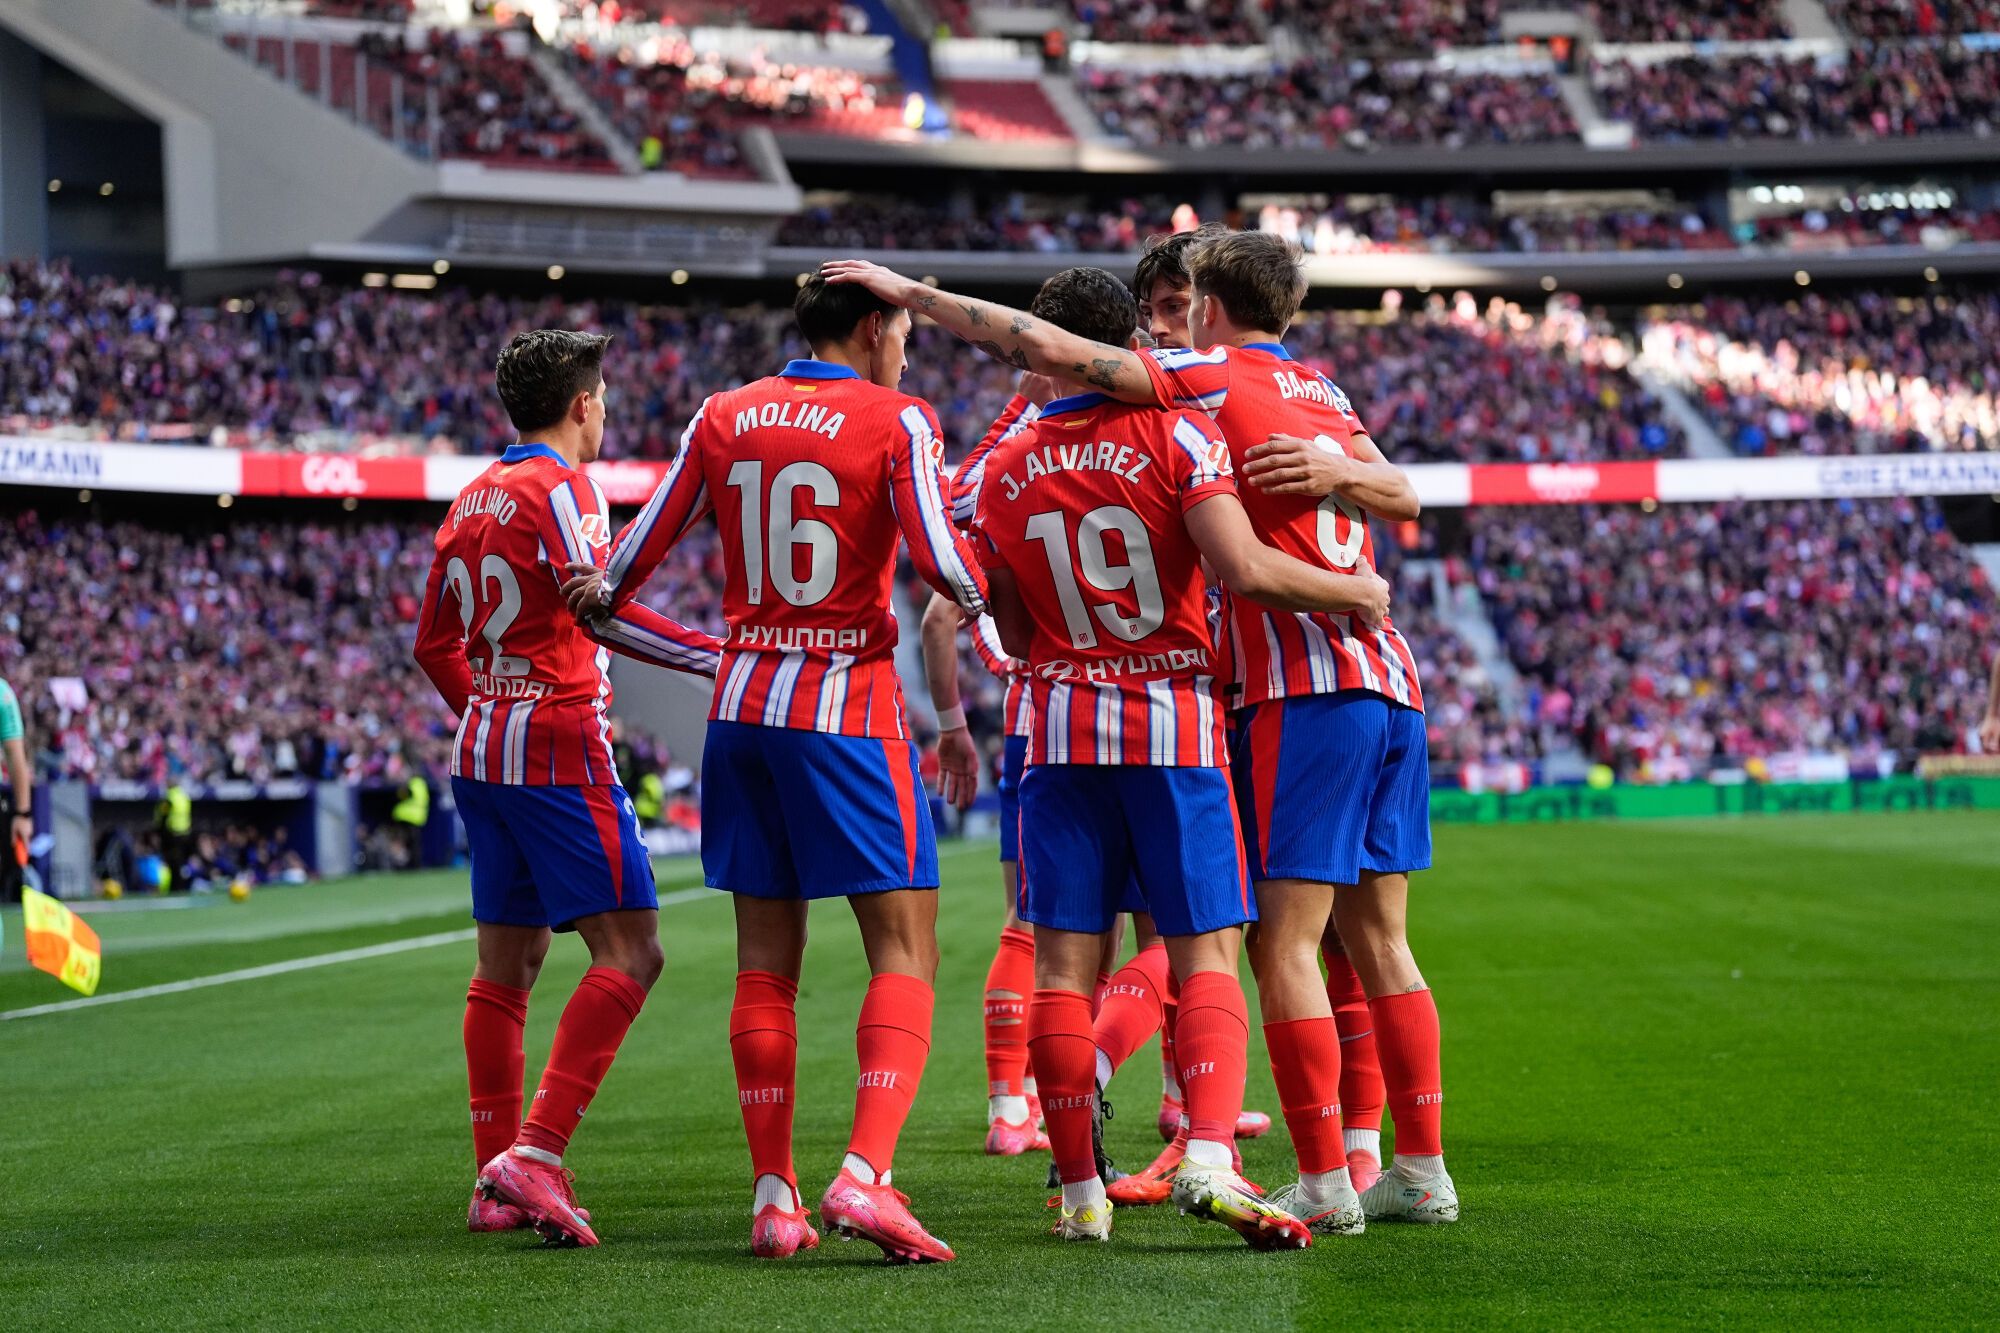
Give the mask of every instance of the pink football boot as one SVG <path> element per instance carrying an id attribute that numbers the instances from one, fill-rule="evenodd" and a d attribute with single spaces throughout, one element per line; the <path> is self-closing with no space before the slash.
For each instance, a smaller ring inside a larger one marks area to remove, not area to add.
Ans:
<path id="1" fill-rule="evenodd" d="M 864 1185 L 844 1167 L 828 1188 L 819 1206 L 822 1225 L 843 1239 L 865 1239 L 880 1247 L 891 1264 L 951 1261 L 956 1256 L 946 1243 L 928 1233 L 909 1211 L 907 1197 L 889 1185 Z"/>
<path id="2" fill-rule="evenodd" d="M 570 1171 L 521 1156 L 513 1148 L 491 1160 L 479 1175 L 478 1190 L 487 1200 L 515 1206 L 525 1214 L 530 1225 L 550 1244 L 590 1247 L 600 1243 L 586 1216 L 576 1206 Z"/>
<path id="3" fill-rule="evenodd" d="M 802 1250 L 811 1250 L 819 1247 L 820 1237 L 811 1225 L 809 1210 L 785 1210 L 775 1204 L 767 1204 L 758 1211 L 753 1221 L 751 1246 L 753 1255 L 762 1258 L 788 1258 Z"/>

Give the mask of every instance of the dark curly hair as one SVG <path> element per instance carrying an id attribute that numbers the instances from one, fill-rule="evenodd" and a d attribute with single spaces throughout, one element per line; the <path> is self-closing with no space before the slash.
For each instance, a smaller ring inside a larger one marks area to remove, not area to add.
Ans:
<path id="1" fill-rule="evenodd" d="M 1057 273 L 1045 281 L 1030 306 L 1030 313 L 1072 334 L 1120 347 L 1127 346 L 1137 322 L 1137 302 L 1121 280 L 1102 268 L 1073 267 Z"/>

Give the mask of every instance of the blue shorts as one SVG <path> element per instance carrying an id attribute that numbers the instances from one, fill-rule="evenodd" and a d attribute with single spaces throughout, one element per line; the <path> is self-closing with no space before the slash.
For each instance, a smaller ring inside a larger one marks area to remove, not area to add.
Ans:
<path id="1" fill-rule="evenodd" d="M 701 779 L 702 859 L 708 887 L 769 899 L 815 899 L 896 889 L 935 888 L 940 884 L 936 841 L 928 802 L 922 799 L 915 744 L 907 740 L 856 737 L 728 721 L 709 722 Z"/>
<path id="2" fill-rule="evenodd" d="M 1111 929 L 1121 911 L 1150 911 L 1160 934 L 1170 937 L 1196 935 L 1256 919 L 1227 773 L 1217 768 L 1055 764 L 1029 766 L 1021 782 L 1022 842 L 1019 914 L 1024 921 L 1063 930 L 1097 934 Z"/>
<path id="3" fill-rule="evenodd" d="M 998 788 L 1000 803 L 1000 842 L 999 859 L 1003 862 L 1018 862 L 1020 828 L 1018 791 L 1025 764 L 1027 737 L 1007 736 L 1004 742 L 1002 765 Z"/>
<path id="4" fill-rule="evenodd" d="M 1427 869 L 1431 864 L 1427 741 L 1424 714 L 1363 691 L 1272 700 L 1240 710 L 1233 754 L 1233 773 L 1252 877 L 1256 880 L 1291 878 L 1334 884 L 1354 884 L 1363 870 L 1392 874 Z"/>
<path id="5" fill-rule="evenodd" d="M 491 924 L 569 929 L 579 919 L 608 911 L 658 908 L 655 885 L 645 840 L 625 789 L 615 785 L 537 786 L 500 784 L 453 776 L 452 789 L 470 852 L 474 920 Z"/>

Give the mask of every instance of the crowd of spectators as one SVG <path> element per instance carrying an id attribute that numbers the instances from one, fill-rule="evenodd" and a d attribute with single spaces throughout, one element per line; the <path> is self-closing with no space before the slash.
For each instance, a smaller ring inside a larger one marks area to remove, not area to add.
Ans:
<path id="1" fill-rule="evenodd" d="M 409 656 L 414 620 L 432 549 L 431 525 L 419 519 L 346 525 L 168 520 L 103 522 L 16 509 L 0 520 L 0 658 L 23 703 L 44 772 L 51 776 L 155 785 L 297 778 L 397 783 L 414 763 L 442 773 L 449 747 L 449 717 Z M 75 688 L 50 690 L 57 678 L 77 681 Z"/>
<path id="2" fill-rule="evenodd" d="M 401 34 L 367 33 L 356 44 L 374 68 L 396 70 L 416 91 L 403 97 L 401 141 L 423 143 L 429 134 L 431 91 L 435 93 L 439 155 L 448 158 L 473 158 L 512 164 L 610 170 L 609 150 L 556 96 L 521 50 L 523 34 L 472 30 L 432 29 L 414 41 Z"/>
<path id="3" fill-rule="evenodd" d="M 897 113 L 898 97 L 869 76 L 847 69 L 776 62 L 757 50 L 727 54 L 697 50 L 683 31 L 665 29 L 634 44 L 598 45 L 580 39 L 563 49 L 566 68 L 588 95 L 602 107 L 621 136 L 634 145 L 647 169 L 670 169 L 693 175 L 740 176 L 750 174 L 737 141 L 737 131 L 751 123 L 805 127 L 857 118 L 865 123 Z"/>
<path id="4" fill-rule="evenodd" d="M 1715 226 L 1700 208 L 1684 204 L 1656 207 L 1498 212 L 1487 203 L 1470 197 L 1440 196 L 1413 198 L 1381 195 L 1339 198 L 1316 204 L 1266 204 L 1250 219 L 1259 229 L 1284 235 L 1309 253 L 1330 255 L 1385 252 L 1458 253 L 1671 250 L 1728 248 L 1732 243 L 1725 229 Z"/>
<path id="5" fill-rule="evenodd" d="M 1252 16 L 1258 0 L 1070 0 L 1075 19 L 1082 33 L 1096 41 L 1169 45 L 1252 45 L 1263 39 Z"/>
<path id="6" fill-rule="evenodd" d="M 1908 37 L 1927 37 L 1980 33 L 2000 33 L 2000 0 L 1825 0 L 1828 13 L 1853 36 L 1867 39 L 1890 40 Z"/>
<path id="7" fill-rule="evenodd" d="M 1441 74 L 1423 65 L 1303 63 L 1269 71 L 1207 75 L 1131 71 L 1092 65 L 1077 75 L 1084 98 L 1108 132 L 1145 146 L 1265 149 L 1358 149 L 1378 145 L 1465 147 L 1575 140 L 1577 131 L 1553 75 Z"/>
<path id="8" fill-rule="evenodd" d="M 1373 313 L 1309 312 L 1288 335 L 1287 344 L 1300 358 L 1323 369 L 1348 393 L 1364 423 L 1389 456 L 1399 462 L 1518 461 L 1536 462 L 1654 458 L 1684 453 L 1684 440 L 1659 403 L 1626 369 L 1627 346 L 1600 316 L 1569 304 L 1533 311 L 1496 299 L 1482 306 L 1463 293 L 1451 299 L 1436 294 L 1416 310 Z"/>
<path id="9" fill-rule="evenodd" d="M 1586 7 L 1602 38 L 1608 42 L 1625 43 L 1783 40 L 1792 36 L 1781 0 L 1592 0 Z"/>
<path id="10" fill-rule="evenodd" d="M 1751 139 L 1899 138 L 1922 134 L 1984 134 L 2000 123 L 2000 54 L 1953 43 L 1855 46 L 1847 59 L 1739 57 L 1716 59 L 1690 57 L 1649 64 L 1595 62 L 1590 73 L 1598 101 L 1608 120 L 1631 123 L 1641 139 L 1670 142 Z"/>
<path id="11" fill-rule="evenodd" d="M 1851 207 L 1830 210 L 1814 208 L 1757 218 L 1753 226 L 1758 243 L 1809 249 L 1837 249 L 1887 245 L 1943 245 L 1963 242 L 1992 243 L 2000 240 L 2000 209 L 1950 206 L 1858 209 Z"/>
<path id="12" fill-rule="evenodd" d="M 1551 748 L 1571 744 L 1628 778 L 1700 777 L 1716 760 L 1736 763 L 1810 751 L 1845 753 L 1856 769 L 1897 754 L 1957 748 L 1962 719 L 1978 715 L 1984 664 L 1999 626 L 1992 589 L 1928 500 L 1889 500 L 1665 506 L 1650 514 L 1634 508 L 1492 509 L 1473 515 L 1473 555 L 1483 596 L 1526 683 L 1528 716 Z"/>
<path id="13" fill-rule="evenodd" d="M 1444 48 L 1495 45 L 1501 41 L 1500 17 L 1505 6 L 1503 0 L 1268 0 L 1271 23 L 1288 25 L 1295 37 L 1310 44 L 1331 45 L 1343 52 L 1429 53 Z"/>
<path id="14" fill-rule="evenodd" d="M 1708 408 L 1728 442 L 1743 454 L 1835 454 L 2000 448 L 2000 295 L 1970 289 L 1913 297 L 1878 291 L 1832 296 L 1815 293 L 1786 303 L 1719 296 L 1698 306 L 1655 310 L 1641 332 L 1641 354 L 1648 364 L 1683 383 Z"/>
<path id="15" fill-rule="evenodd" d="M 787 308 L 648 307 L 616 302 L 511 299 L 451 288 L 420 294 L 338 286 L 293 273 L 274 289 L 212 307 L 188 307 L 160 290 L 19 263 L 0 272 L 0 423 L 14 431 L 83 426 L 124 437 L 387 451 L 481 452 L 512 434 L 490 390 L 491 365 L 511 331 L 541 325 L 587 327 L 614 334 L 606 438 L 610 457 L 670 458 L 686 423 L 709 392 L 757 378 L 803 352 Z M 1624 369 L 1625 345 L 1600 319 L 1568 306 L 1540 310 L 1441 295 L 1412 310 L 1308 312 L 1291 335 L 1296 349 L 1340 377 L 1378 434 L 1416 460 L 1648 457 L 1678 449 L 1676 438 L 1650 398 Z M 937 407 L 953 458 L 970 448 L 1012 392 L 1013 372 L 933 326 L 914 329 L 903 387 Z"/>
<path id="16" fill-rule="evenodd" d="M 1744 244 L 1805 249 L 2000 241 L 2000 209 L 1955 206 L 1806 209 L 1758 218 L 1744 240 L 1697 205 L 1678 202 L 1501 210 L 1473 196 L 1399 196 L 1367 194 L 1269 201 L 1229 216 L 1243 225 L 1282 235 L 1309 254 L 1424 253 L 1575 253 L 1724 250 Z M 1162 197 L 1110 200 L 1039 198 L 1016 194 L 959 203 L 897 196 L 846 194 L 811 203 L 779 227 L 779 245 L 880 250 L 928 250 L 1060 254 L 1136 254 L 1149 234 L 1180 229 L 1193 210 Z"/>
<path id="17" fill-rule="evenodd" d="M 998 198 L 953 204 L 911 196 L 849 195 L 809 204 L 779 227 L 778 244 L 839 249 L 931 250 L 1061 254 L 1136 254 L 1147 235 L 1171 230 L 1176 206 L 1160 197 L 1103 202 L 1036 201 L 1014 192 Z"/>

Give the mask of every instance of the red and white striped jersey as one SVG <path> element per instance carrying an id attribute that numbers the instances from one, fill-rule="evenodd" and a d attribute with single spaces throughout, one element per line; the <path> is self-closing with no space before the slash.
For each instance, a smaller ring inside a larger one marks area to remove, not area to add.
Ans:
<path id="1" fill-rule="evenodd" d="M 961 528 L 968 528 L 976 514 L 987 459 L 996 445 L 1019 434 L 1040 416 L 1040 408 L 1018 393 L 1013 396 L 973 450 L 963 460 L 953 478 L 953 519 Z M 981 616 L 972 626 L 973 649 L 990 673 L 1005 683 L 1003 710 L 1006 736 L 1028 736 L 1032 712 L 1022 665 L 1004 651 L 997 627 L 990 616 Z"/>
<path id="2" fill-rule="evenodd" d="M 1026 762 L 1214 767 L 1226 763 L 1221 711 L 1213 692 L 1212 646 L 1200 553 L 1185 528 L 1184 512 L 1207 499 L 1237 492 L 1226 446 L 1216 428 L 1200 415 L 1119 404 L 1093 393 L 1051 402 L 1034 425 L 995 448 L 988 461 L 974 530 L 982 560 L 1011 570 L 1033 623 L 1029 676 L 1032 715 Z"/>
<path id="3" fill-rule="evenodd" d="M 987 458 L 998 444 L 1017 435 L 1038 419 L 1041 409 L 1017 392 L 1009 401 L 978 443 L 960 464 L 953 477 L 953 519 L 962 528 L 968 528 L 975 516 Z"/>
<path id="4" fill-rule="evenodd" d="M 460 719 L 450 770 L 453 776 L 514 785 L 604 785 L 618 782 L 610 744 L 607 710 L 611 697 L 608 648 L 656 665 L 712 677 L 716 672 L 721 642 L 640 606 L 628 606 L 590 631 L 578 627 L 559 591 L 570 561 L 603 565 L 612 529 L 602 489 L 545 444 L 513 445 L 457 498 L 437 534 L 435 556 L 419 621 L 414 657 Z"/>
<path id="5" fill-rule="evenodd" d="M 1390 621 L 1373 631 L 1346 613 L 1300 613 L 1270 610 L 1247 599 L 1226 595 L 1227 619 L 1223 645 L 1231 708 L 1277 698 L 1361 689 L 1420 710 L 1423 706 L 1414 654 Z M 1241 347 L 1219 346 L 1203 351 L 1158 348 L 1145 357 L 1160 403 L 1206 411 L 1227 437 L 1233 462 L 1240 466 L 1244 452 L 1282 431 L 1345 455 L 1349 441 L 1367 433 L 1346 395 L 1326 377 L 1295 361 L 1280 343 L 1258 343 Z M 1344 499 L 1273 495 L 1246 485 L 1240 497 L 1258 534 L 1272 546 L 1307 563 L 1339 572 L 1374 563 L 1366 513 Z"/>
<path id="6" fill-rule="evenodd" d="M 613 607 L 623 607 L 692 524 L 712 509 L 720 530 L 725 572 L 723 607 L 727 628 L 711 719 L 886 739 L 905 735 L 901 689 L 893 659 L 898 629 L 890 598 L 899 530 L 919 574 L 972 613 L 985 610 L 985 580 L 964 538 L 951 522 L 939 424 L 924 401 L 867 382 L 846 366 L 795 359 L 777 375 L 709 397 L 687 429 L 677 456 L 645 509 L 618 537 L 607 567 Z"/>

